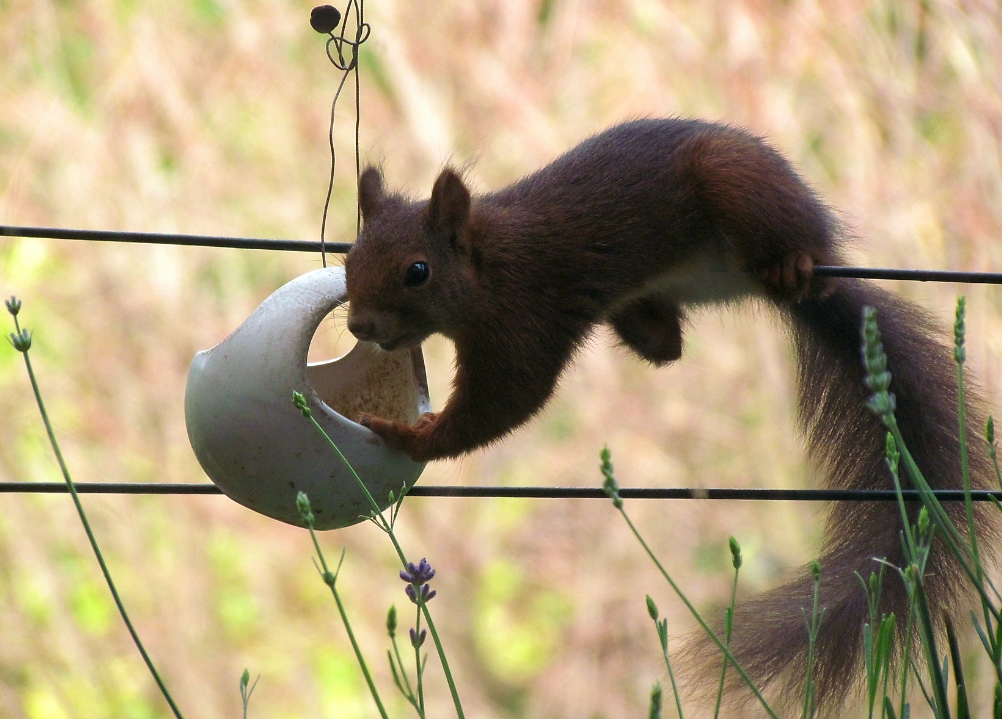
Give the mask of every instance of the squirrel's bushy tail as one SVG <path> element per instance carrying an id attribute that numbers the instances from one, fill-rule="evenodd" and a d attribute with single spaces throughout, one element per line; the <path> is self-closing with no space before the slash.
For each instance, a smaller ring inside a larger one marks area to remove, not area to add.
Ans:
<path id="1" fill-rule="evenodd" d="M 862 280 L 838 280 L 831 295 L 803 301 L 787 309 L 799 364 L 800 423 L 808 437 L 811 463 L 832 489 L 892 489 L 894 484 L 885 462 L 886 428 L 864 404 L 868 397 L 861 358 L 861 327 L 863 306 L 875 306 L 897 403 L 896 418 L 907 446 L 932 488 L 961 488 L 956 371 L 950 348 L 939 338 L 929 318 L 918 308 Z M 903 566 L 900 511 L 895 502 L 835 502 L 830 509 L 819 559 L 822 569 L 819 606 L 826 608 L 816 644 L 814 672 L 819 709 L 833 711 L 862 683 L 862 626 L 869 613 L 857 572 L 865 579 L 880 567 L 874 558 L 883 558 L 896 566 Z M 803 612 L 810 616 L 814 582 L 806 566 L 789 583 L 737 605 L 731 642 L 733 653 L 761 689 L 771 685 L 783 697 L 795 702 L 802 699 L 809 637 Z M 968 593 L 961 570 L 938 543 L 930 555 L 926 578 L 933 618 Z M 984 414 L 975 393 L 965 388 L 972 483 L 975 488 L 987 487 L 991 466 L 979 438 Z M 715 686 L 721 664 L 720 653 L 704 636 L 692 641 L 683 659 L 694 665 L 698 678 Z M 908 599 L 897 573 L 886 571 L 880 613 L 894 613 L 903 628 Z M 964 503 L 950 502 L 945 507 L 962 532 L 966 526 Z M 986 512 L 978 511 L 979 534 L 997 537 Z M 902 486 L 909 487 L 907 472 L 901 468 Z M 909 509 L 914 521 L 917 503 Z"/>

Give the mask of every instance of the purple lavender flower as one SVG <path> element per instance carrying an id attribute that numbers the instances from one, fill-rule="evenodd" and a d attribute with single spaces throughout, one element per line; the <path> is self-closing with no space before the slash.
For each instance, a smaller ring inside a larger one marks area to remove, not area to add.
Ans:
<path id="1" fill-rule="evenodd" d="M 428 583 L 437 573 L 423 557 L 419 564 L 407 563 L 405 570 L 400 571 L 399 577 L 408 584 L 404 591 L 414 604 L 424 604 L 435 596 L 438 592 L 431 590 Z"/>
<path id="2" fill-rule="evenodd" d="M 418 585 L 424 584 L 434 577 L 436 572 L 427 561 L 424 557 L 419 564 L 407 563 L 406 569 L 401 571 L 399 576 L 402 580 L 411 584 Z"/>

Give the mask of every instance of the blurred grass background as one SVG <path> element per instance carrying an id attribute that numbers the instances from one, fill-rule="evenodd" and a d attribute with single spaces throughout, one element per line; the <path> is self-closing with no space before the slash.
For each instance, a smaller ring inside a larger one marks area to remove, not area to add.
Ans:
<path id="1" fill-rule="evenodd" d="M 840 213 L 859 240 L 853 259 L 871 265 L 968 270 L 1001 269 L 1002 14 L 993 0 L 664 0 L 445 0 L 436 3 L 368 0 L 365 12 L 374 29 L 361 62 L 363 157 L 383 164 L 389 183 L 419 196 L 446 161 L 466 165 L 476 187 L 502 186 L 612 122 L 645 115 L 698 116 L 742 125 L 770 138 Z M 249 0 L 0 0 L 0 223 L 317 239 L 328 168 L 326 130 L 336 76 L 308 22 L 310 3 Z M 400 519 L 406 549 L 437 567 L 435 611 L 471 717 L 641 717 L 652 681 L 663 673 L 642 595 L 654 595 L 677 638 L 691 626 L 605 502 L 412 499 Z M 181 400 L 192 353 L 216 344 L 277 286 L 319 265 L 319 257 L 245 251 L 0 239 L 0 294 L 24 298 L 23 324 L 36 332 L 32 354 L 69 464 L 77 481 L 204 481 L 185 436 Z M 238 677 L 245 666 L 263 676 L 252 701 L 253 717 L 375 717 L 328 593 L 311 566 L 308 537 L 217 497 L 88 497 L 84 500 L 119 585 L 151 653 L 189 718 L 239 716 Z M 696 317 L 678 366 L 655 372 L 597 333 L 541 417 L 496 448 L 427 468 L 424 483 L 598 485 L 597 451 L 608 442 L 624 486 L 813 487 L 795 426 L 792 360 L 782 331 L 762 307 Z M 2 495 L 0 499 L 0 717 L 164 717 L 167 713 L 113 609 L 67 497 Z M 723 600 L 729 583 L 726 535 L 736 534 L 745 549 L 742 594 L 765 588 L 817 553 L 823 507 L 810 505 L 634 501 L 628 508 L 701 608 Z M 370 660 L 389 696 L 383 622 L 389 603 L 406 603 L 387 542 L 367 524 L 322 537 L 332 555 L 348 547 L 341 587 Z M 18 355 L 0 346 L 0 481 L 59 479 Z M 992 288 L 969 287 L 969 356 L 995 406 L 1000 398 L 1000 294 Z M 328 239 L 351 241 L 355 224 L 349 97 L 337 115 L 340 164 Z M 959 287 L 898 284 L 894 287 L 948 322 Z M 435 404 L 445 400 L 451 372 L 450 346 L 435 338 L 425 345 Z M 350 343 L 334 321 L 317 332 L 315 358 L 334 356 Z M 988 669 L 969 642 L 968 680 L 986 711 Z M 452 702 L 434 670 L 428 714 L 448 717 Z"/>

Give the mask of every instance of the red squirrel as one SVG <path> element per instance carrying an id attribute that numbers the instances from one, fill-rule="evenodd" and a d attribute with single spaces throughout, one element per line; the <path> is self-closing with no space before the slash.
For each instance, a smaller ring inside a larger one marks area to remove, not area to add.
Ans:
<path id="1" fill-rule="evenodd" d="M 799 419 L 807 437 L 810 460 L 834 489 L 883 489 L 894 486 L 884 460 L 886 430 L 866 406 L 859 335 L 864 305 L 875 306 L 897 398 L 897 416 L 905 440 L 933 488 L 961 487 L 955 375 L 952 358 L 923 311 L 863 280 L 823 278 L 813 273 L 815 265 L 844 265 L 839 221 L 790 165 L 763 140 L 733 127 L 694 120 L 648 118 L 617 125 L 588 139 L 543 168 L 499 191 L 473 196 L 453 169 L 442 170 L 428 200 L 415 201 L 385 190 L 380 170 L 370 167 L 359 178 L 359 200 L 364 226 L 345 263 L 351 334 L 389 350 L 416 346 L 436 332 L 455 343 L 456 368 L 452 394 L 440 413 L 423 415 L 413 426 L 365 415 L 360 422 L 417 461 L 453 457 L 496 441 L 529 420 L 545 404 L 575 352 L 597 324 L 606 322 L 624 345 L 654 365 L 667 365 L 681 357 L 686 308 L 758 296 L 775 306 L 788 323 L 798 359 Z M 839 502 L 829 512 L 823 542 L 820 605 L 826 608 L 817 642 L 816 684 L 821 704 L 839 704 L 858 680 L 866 602 L 856 572 L 865 577 L 879 568 L 874 556 L 902 566 L 900 512 L 892 502 Z M 809 640 L 800 609 L 810 607 L 813 583 L 806 567 L 789 583 L 738 606 L 731 648 L 760 687 L 772 683 L 794 694 L 803 678 Z M 929 588 L 936 616 L 963 592 L 960 572 L 941 550 L 930 559 Z M 880 611 L 896 613 L 903 627 L 907 600 L 899 579 L 888 574 Z M 711 644 L 698 642 L 689 652 L 690 664 L 720 667 Z M 987 461 L 982 452 L 971 452 L 974 486 L 987 487 Z M 981 418 L 977 397 L 969 397 L 971 427 Z M 952 502 L 950 508 L 963 526 L 963 505 Z"/>

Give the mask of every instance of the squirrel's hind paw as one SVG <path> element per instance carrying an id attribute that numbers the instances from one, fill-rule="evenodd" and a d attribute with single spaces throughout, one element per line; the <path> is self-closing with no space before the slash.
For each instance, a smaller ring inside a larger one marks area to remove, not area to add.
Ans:
<path id="1" fill-rule="evenodd" d="M 798 302 L 807 297 L 822 297 L 830 294 L 833 288 L 830 278 L 814 275 L 814 265 L 827 263 L 823 258 L 817 257 L 806 251 L 796 251 L 788 254 L 778 262 L 760 271 L 760 276 L 765 285 L 766 291 L 770 298 L 778 302 Z"/>

